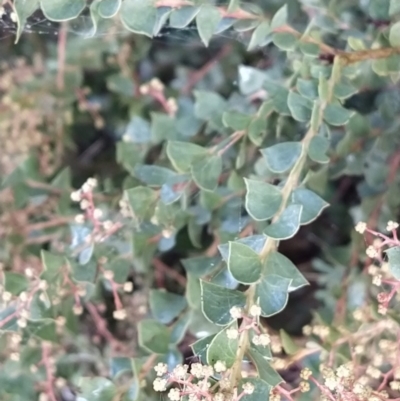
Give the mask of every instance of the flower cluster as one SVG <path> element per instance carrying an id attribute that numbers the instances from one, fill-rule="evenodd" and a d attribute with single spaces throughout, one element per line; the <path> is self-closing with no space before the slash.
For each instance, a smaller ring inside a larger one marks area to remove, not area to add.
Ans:
<path id="1" fill-rule="evenodd" d="M 245 313 L 242 308 L 237 306 L 233 306 L 230 310 L 230 314 L 233 319 L 243 319 L 239 329 L 231 328 L 227 329 L 226 335 L 230 339 L 234 339 L 238 338 L 239 334 L 247 331 L 251 332 L 252 336 L 251 340 L 253 344 L 259 346 L 266 347 L 271 344 L 271 339 L 268 333 L 264 333 L 265 329 L 259 324 L 258 320 L 261 315 L 262 311 L 260 305 L 253 304 L 249 309 L 248 314 Z"/>
<path id="2" fill-rule="evenodd" d="M 367 256 L 372 259 L 376 259 L 379 263 L 380 267 L 373 263 L 367 267 L 368 274 L 372 276 L 372 285 L 379 287 L 384 286 L 391 289 L 388 291 L 381 291 L 375 295 L 378 302 L 378 312 L 382 315 L 386 315 L 390 303 L 397 293 L 400 287 L 400 282 L 392 277 L 394 276 L 390 272 L 389 264 L 384 260 L 383 253 L 385 248 L 397 247 L 400 246 L 400 242 L 397 236 L 398 223 L 393 221 L 388 221 L 386 229 L 391 233 L 390 237 L 384 234 L 382 234 L 368 228 L 366 223 L 360 222 L 355 226 L 356 231 L 362 234 L 366 232 L 372 234 L 375 238 L 372 244 L 367 247 L 366 252 Z"/>
<path id="3" fill-rule="evenodd" d="M 158 78 L 154 78 L 148 83 L 140 86 L 139 90 L 142 95 L 146 95 L 151 97 L 161 104 L 166 113 L 172 116 L 174 116 L 178 110 L 178 106 L 176 100 L 171 97 L 167 99 L 165 96 L 164 91 L 165 88 L 162 82 Z"/>
<path id="4" fill-rule="evenodd" d="M 86 241 L 87 243 L 98 242 L 102 242 L 111 235 L 120 229 L 122 226 L 119 222 L 114 223 L 110 220 L 103 220 L 104 215 L 103 211 L 95 206 L 94 197 L 94 191 L 98 184 L 96 178 L 89 178 L 82 186 L 80 189 L 71 193 L 71 200 L 79 203 L 82 213 L 75 216 L 75 222 L 78 224 L 83 224 L 86 222 L 90 223 L 93 229 L 92 234 L 87 236 Z"/>
<path id="5" fill-rule="evenodd" d="M 169 374 L 166 363 L 158 363 L 154 368 L 158 377 L 153 381 L 153 389 L 158 392 L 162 392 L 167 391 L 167 386 L 173 386 L 168 393 L 168 398 L 172 401 L 180 401 L 184 395 L 191 401 L 207 400 L 214 401 L 239 401 L 243 396 L 254 392 L 254 385 L 250 382 L 243 383 L 241 392 L 239 394 L 237 388 L 233 388 L 229 376 L 229 372 L 224 361 L 217 361 L 214 366 L 206 365 L 199 363 L 193 363 L 189 369 L 188 365 L 178 365 Z M 213 387 L 211 379 L 215 378 L 216 374 L 221 376 L 219 380 Z"/>

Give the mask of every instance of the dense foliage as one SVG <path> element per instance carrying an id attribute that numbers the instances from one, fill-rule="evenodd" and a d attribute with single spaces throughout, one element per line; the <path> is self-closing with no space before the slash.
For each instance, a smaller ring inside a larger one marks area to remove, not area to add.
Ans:
<path id="1" fill-rule="evenodd" d="M 400 286 L 400 241 L 397 235 L 400 206 L 400 102 L 398 86 L 400 75 L 400 0 L 284 0 L 243 2 L 239 0 L 3 0 L 1 9 L 0 134 L 2 140 L 0 210 L 0 399 L 7 401 L 117 401 L 158 400 L 160 395 L 173 401 L 358 400 L 400 400 L 400 323 L 398 290 Z"/>

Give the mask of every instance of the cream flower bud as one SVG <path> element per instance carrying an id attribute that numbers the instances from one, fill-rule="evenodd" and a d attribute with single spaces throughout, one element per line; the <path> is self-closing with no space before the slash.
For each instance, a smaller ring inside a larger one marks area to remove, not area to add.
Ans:
<path id="1" fill-rule="evenodd" d="M 241 308 L 237 306 L 233 306 L 230 310 L 230 314 L 232 318 L 237 319 L 243 318 L 242 317 L 242 310 Z"/>
<path id="2" fill-rule="evenodd" d="M 255 304 L 253 305 L 252 305 L 249 312 L 251 316 L 255 317 L 259 317 L 260 316 L 262 311 L 260 306 Z"/>
<path id="3" fill-rule="evenodd" d="M 113 315 L 114 319 L 118 320 L 122 320 L 126 319 L 127 315 L 127 313 L 125 309 L 114 310 Z"/>

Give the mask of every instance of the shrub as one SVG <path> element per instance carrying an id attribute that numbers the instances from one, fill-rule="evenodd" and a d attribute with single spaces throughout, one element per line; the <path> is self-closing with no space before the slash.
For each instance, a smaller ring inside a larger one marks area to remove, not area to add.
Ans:
<path id="1" fill-rule="evenodd" d="M 4 45 L 5 62 L 0 71 L 2 156 L 0 160 L 1 188 L 1 305 L 0 310 L 1 350 L 0 395 L 6 401 L 46 400 L 113 401 L 155 400 L 162 396 L 171 400 L 246 401 L 309 399 L 371 401 L 400 399 L 399 317 L 400 243 L 398 238 L 400 159 L 398 81 L 400 77 L 400 3 L 396 0 L 368 0 L 363 2 L 306 0 L 262 2 L 175 0 L 16 0 L 3 2 L 1 26 L 15 34 L 16 44 Z M 178 32 L 185 41 L 183 46 L 173 39 Z M 192 32 L 200 39 L 189 42 Z"/>

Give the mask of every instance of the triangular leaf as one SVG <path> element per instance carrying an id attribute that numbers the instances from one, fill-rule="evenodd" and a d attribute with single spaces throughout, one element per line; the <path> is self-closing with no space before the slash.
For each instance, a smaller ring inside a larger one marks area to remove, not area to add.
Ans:
<path id="1" fill-rule="evenodd" d="M 288 239 L 294 236 L 297 232 L 300 226 L 300 222 L 303 206 L 298 204 L 291 204 L 284 210 L 280 216 L 277 221 L 268 226 L 264 231 L 266 235 L 274 239 L 281 240 Z"/>
<path id="2" fill-rule="evenodd" d="M 291 284 L 292 280 L 290 279 L 273 274 L 266 274 L 256 286 L 256 298 L 258 298 L 262 312 L 262 316 L 269 317 L 281 312 L 285 308 L 288 301 L 289 288 Z"/>
<path id="3" fill-rule="evenodd" d="M 252 218 L 258 221 L 266 220 L 274 216 L 278 211 L 282 201 L 282 195 L 280 191 L 276 186 L 260 181 L 244 178 L 247 190 L 246 195 L 245 206 L 247 211 Z"/>
<path id="4" fill-rule="evenodd" d="M 272 172 L 279 173 L 283 173 L 291 169 L 294 165 L 300 156 L 302 151 L 302 142 L 283 142 L 260 150 L 266 161 L 268 167 Z"/>
<path id="5" fill-rule="evenodd" d="M 229 245 L 228 268 L 234 278 L 238 281 L 244 284 L 250 284 L 258 281 L 261 275 L 262 263 L 259 255 L 249 247 L 238 242 L 230 242 Z"/>
<path id="6" fill-rule="evenodd" d="M 237 320 L 230 325 L 226 328 L 217 333 L 209 345 L 207 352 L 207 363 L 212 366 L 218 361 L 225 362 L 227 368 L 231 368 L 235 361 L 238 348 L 238 337 L 235 339 L 228 338 L 227 333 L 227 329 L 238 329 Z"/>
<path id="7" fill-rule="evenodd" d="M 214 191 L 218 184 L 219 178 L 222 172 L 222 158 L 218 154 L 195 160 L 191 166 L 191 170 L 192 176 L 197 185 L 202 189 L 208 191 Z"/>
<path id="8" fill-rule="evenodd" d="M 244 307 L 246 303 L 246 296 L 241 292 L 230 289 L 201 280 L 201 299 L 203 312 L 207 319 L 218 325 L 228 325 L 233 319 L 230 314 L 230 310 L 233 306 Z"/>
<path id="9" fill-rule="evenodd" d="M 293 291 L 298 289 L 304 286 L 309 284 L 308 282 L 294 264 L 285 256 L 278 252 L 269 253 L 265 262 L 264 269 L 264 275 L 274 274 L 292 280 L 290 286 L 289 291 Z"/>
<path id="10" fill-rule="evenodd" d="M 208 46 L 210 40 L 215 32 L 218 25 L 222 17 L 219 11 L 216 7 L 209 5 L 203 5 L 200 10 L 196 16 L 196 21 L 197 27 L 200 37 L 205 45 Z"/>

